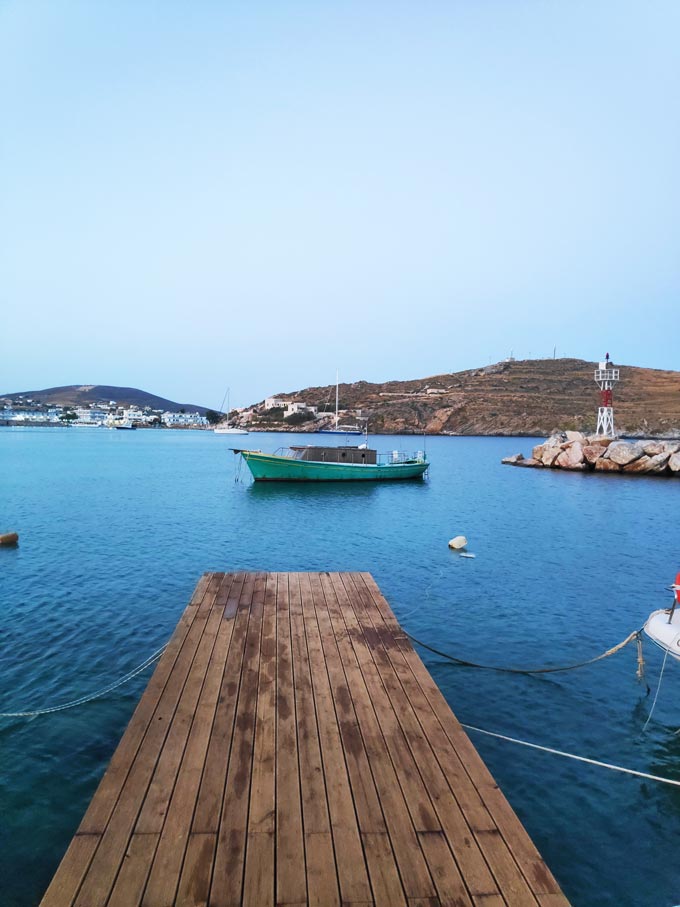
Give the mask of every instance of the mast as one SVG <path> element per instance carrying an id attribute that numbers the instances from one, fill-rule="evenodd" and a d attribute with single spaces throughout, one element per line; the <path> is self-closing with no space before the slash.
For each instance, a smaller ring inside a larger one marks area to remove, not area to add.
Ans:
<path id="1" fill-rule="evenodd" d="M 336 389 L 335 426 L 336 430 L 338 428 L 339 418 L 339 372 L 336 368 Z"/>

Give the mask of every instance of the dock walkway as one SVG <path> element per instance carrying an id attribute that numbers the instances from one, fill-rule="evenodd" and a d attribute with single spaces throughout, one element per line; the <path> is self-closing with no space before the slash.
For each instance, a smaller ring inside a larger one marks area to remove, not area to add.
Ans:
<path id="1" fill-rule="evenodd" d="M 568 907 L 568 902 L 399 625 L 371 576 L 364 573 L 213 573 L 204 575 L 147 687 L 76 834 L 42 902 L 42 907 L 136 907 L 271 905 L 465 907 Z"/>

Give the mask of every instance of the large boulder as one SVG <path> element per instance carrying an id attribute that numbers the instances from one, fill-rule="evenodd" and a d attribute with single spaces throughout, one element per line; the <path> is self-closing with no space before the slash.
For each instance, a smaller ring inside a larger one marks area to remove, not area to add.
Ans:
<path id="1" fill-rule="evenodd" d="M 579 442 L 575 441 L 564 449 L 556 459 L 554 465 L 564 469 L 584 469 L 583 445 Z"/>
<path id="2" fill-rule="evenodd" d="M 623 441 L 613 441 L 607 449 L 607 458 L 620 466 L 625 466 L 644 456 L 644 452 L 642 444 Z"/>
<path id="3" fill-rule="evenodd" d="M 665 452 L 651 458 L 648 471 L 651 474 L 662 474 L 668 472 L 668 462 L 670 458 L 670 452 Z"/>
<path id="4" fill-rule="evenodd" d="M 532 457 L 537 460 L 542 460 L 543 453 L 546 448 L 546 444 L 545 442 L 541 444 L 534 447 L 532 451 Z"/>
<path id="5" fill-rule="evenodd" d="M 651 441 L 642 441 L 643 450 L 645 455 L 651 457 L 667 452 L 673 452 L 668 450 L 667 444 L 663 441 L 651 440 Z"/>
<path id="6" fill-rule="evenodd" d="M 623 467 L 623 471 L 627 473 L 660 473 L 666 470 L 670 454 L 664 452 L 652 457 L 645 455 Z"/>
<path id="7" fill-rule="evenodd" d="M 621 472 L 621 467 L 617 463 L 609 459 L 605 459 L 604 457 L 601 457 L 596 460 L 594 467 L 596 471 L 609 472 Z"/>
<path id="8" fill-rule="evenodd" d="M 551 467 L 554 465 L 556 460 L 562 451 L 561 447 L 558 445 L 545 446 L 541 459 L 544 466 Z"/>
<path id="9" fill-rule="evenodd" d="M 680 476 L 680 452 L 676 452 L 671 455 L 669 459 L 668 466 L 672 473 Z"/>
<path id="10" fill-rule="evenodd" d="M 587 436 L 586 441 L 590 445 L 598 444 L 603 447 L 608 447 L 611 443 L 613 439 L 602 435 L 592 434 Z"/>
<path id="11" fill-rule="evenodd" d="M 578 431 L 572 431 L 568 430 L 565 432 L 566 436 L 566 440 L 570 442 L 578 442 L 582 443 L 586 442 L 586 438 L 584 434 Z"/>
<path id="12" fill-rule="evenodd" d="M 508 465 L 516 465 L 520 462 L 524 460 L 523 454 L 519 453 L 514 455 L 503 458 L 501 462 Z"/>
<path id="13" fill-rule="evenodd" d="M 588 444 L 583 449 L 583 456 L 584 460 L 587 464 L 594 465 L 597 460 L 602 457 L 606 448 L 598 444 Z"/>
<path id="14" fill-rule="evenodd" d="M 513 464 L 519 467 L 543 467 L 543 463 L 539 460 L 532 457 L 533 458 L 523 458 L 519 460 Z"/>

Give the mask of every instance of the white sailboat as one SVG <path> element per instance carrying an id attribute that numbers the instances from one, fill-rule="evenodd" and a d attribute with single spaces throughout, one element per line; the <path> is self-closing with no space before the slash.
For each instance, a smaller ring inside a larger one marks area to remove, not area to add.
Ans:
<path id="1" fill-rule="evenodd" d="M 336 369 L 336 390 L 335 413 L 334 427 L 319 429 L 319 433 L 330 434 L 338 434 L 343 435 L 350 434 L 354 435 L 363 434 L 363 430 L 357 425 L 339 425 L 339 374 Z"/>
<path id="2" fill-rule="evenodd" d="M 223 410 L 225 399 L 227 403 L 226 414 L 226 418 L 224 421 L 214 428 L 214 432 L 219 434 L 240 435 L 245 435 L 249 433 L 247 430 L 235 427 L 229 426 L 229 413 L 230 409 L 229 404 L 229 389 L 228 387 L 220 409 L 221 413 Z"/>

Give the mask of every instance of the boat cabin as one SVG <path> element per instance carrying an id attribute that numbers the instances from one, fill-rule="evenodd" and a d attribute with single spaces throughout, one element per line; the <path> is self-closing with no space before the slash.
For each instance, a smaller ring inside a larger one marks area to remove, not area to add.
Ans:
<path id="1" fill-rule="evenodd" d="M 377 455 L 376 451 L 365 447 L 355 446 L 331 447 L 311 446 L 291 446 L 295 459 L 306 461 L 324 462 L 362 465 L 366 464 L 373 465 L 377 464 Z"/>

